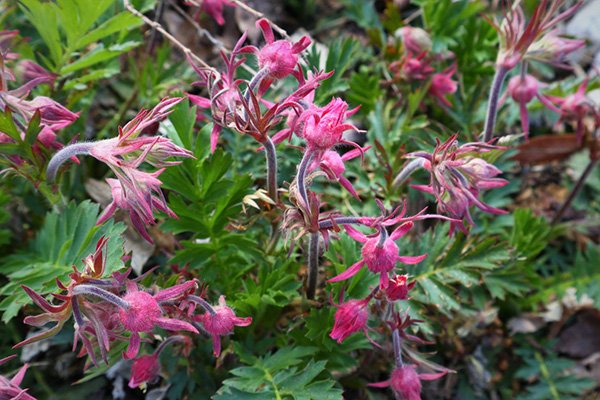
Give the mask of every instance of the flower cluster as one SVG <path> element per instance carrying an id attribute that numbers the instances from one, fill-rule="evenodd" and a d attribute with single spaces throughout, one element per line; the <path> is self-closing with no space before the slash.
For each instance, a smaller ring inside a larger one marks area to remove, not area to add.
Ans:
<path id="1" fill-rule="evenodd" d="M 452 106 L 447 96 L 456 92 L 457 88 L 457 82 L 451 79 L 456 71 L 456 65 L 453 64 L 441 71 L 437 72 L 433 64 L 439 61 L 452 56 L 452 55 L 437 54 L 432 51 L 432 44 L 431 39 L 426 31 L 420 28 L 406 26 L 398 30 L 398 36 L 402 39 L 403 51 L 401 58 L 397 61 L 390 63 L 390 69 L 394 76 L 394 81 L 411 83 L 416 82 L 421 83 L 428 82 L 429 86 L 428 90 L 428 94 L 434 98 L 438 104 L 448 107 Z"/>
<path id="2" fill-rule="evenodd" d="M 25 364 L 10 380 L 5 377 L 0 375 L 0 398 L 4 399 L 27 400 L 37 400 L 26 392 L 29 389 L 22 389 L 20 386 L 29 365 Z M 0 365 L 4 364 L 17 356 L 15 355 L 14 355 L 0 359 Z"/>
<path id="3" fill-rule="evenodd" d="M 480 191 L 504 186 L 509 182 L 496 176 L 503 172 L 477 155 L 502 148 L 481 142 L 468 143 L 458 146 L 457 135 L 452 135 L 445 143 L 438 142 L 436 147 L 432 153 L 419 152 L 411 153 L 410 157 L 423 159 L 422 166 L 429 171 L 431 178 L 430 185 L 412 185 L 412 187 L 435 196 L 439 212 L 456 220 L 451 223 L 451 234 L 457 229 L 464 232 L 468 231 L 465 220 L 471 225 L 475 224 L 470 212 L 471 207 L 475 206 L 485 212 L 493 214 L 505 214 L 505 211 L 491 206 L 483 202 L 480 198 Z"/>
<path id="4" fill-rule="evenodd" d="M 60 292 L 52 295 L 62 302 L 54 304 L 27 287 L 22 287 L 35 303 L 45 311 L 40 315 L 26 317 L 24 323 L 35 326 L 43 326 L 54 322 L 54 326 L 19 343 L 16 348 L 57 334 L 72 315 L 75 323 L 74 351 L 79 341 L 83 344 L 78 354 L 81 358 L 87 355 L 92 363 L 97 364 L 97 350 L 105 362 L 112 342 L 125 340 L 130 343 L 122 357 L 126 359 L 135 359 L 139 352 L 142 342 L 153 338 L 152 332 L 159 328 L 172 332 L 197 334 L 203 332 L 212 336 L 216 355 L 220 354 L 220 337 L 232 333 L 234 325 L 245 326 L 251 324 L 251 318 L 240 318 L 220 299 L 218 306 L 213 307 L 205 300 L 195 294 L 198 287 L 196 280 L 185 281 L 169 288 L 160 290 L 141 287 L 139 283 L 140 278 L 134 279 L 129 278 L 130 272 L 114 273 L 109 277 L 104 277 L 107 239 L 103 237 L 98 243 L 95 252 L 84 260 L 83 271 L 74 270 L 67 285 L 57 281 Z M 137 359 L 131 385 L 138 385 L 151 379 L 149 369 L 155 372 L 155 367 L 149 368 L 150 360 L 145 357 Z M 184 336 L 178 335 L 172 339 L 167 339 L 166 343 L 189 340 Z M 195 313 L 194 304 L 201 304 L 201 313 Z M 156 358 L 165 345 L 154 352 Z"/>
<path id="5" fill-rule="evenodd" d="M 183 98 L 166 98 L 151 110 L 142 110 L 135 118 L 119 129 L 119 135 L 114 138 L 92 142 L 76 143 L 66 147 L 54 155 L 48 166 L 47 173 L 48 179 L 53 180 L 60 165 L 69 158 L 81 154 L 89 155 L 106 164 L 114 173 L 118 179 L 106 179 L 110 187 L 113 200 L 98 219 L 99 225 L 112 216 L 117 209 L 127 211 L 134 227 L 143 238 L 152 244 L 152 239 L 144 226 L 155 224 L 154 211 L 161 211 L 172 217 L 177 217 L 168 207 L 160 189 L 161 181 L 157 178 L 167 166 L 176 165 L 180 161 L 171 161 L 170 157 L 192 157 L 191 152 L 176 145 L 170 140 L 161 136 L 142 136 L 147 132 L 156 132 L 158 123 L 166 118 L 175 106 Z M 153 172 L 147 172 L 139 168 L 144 162 L 158 169 Z"/>

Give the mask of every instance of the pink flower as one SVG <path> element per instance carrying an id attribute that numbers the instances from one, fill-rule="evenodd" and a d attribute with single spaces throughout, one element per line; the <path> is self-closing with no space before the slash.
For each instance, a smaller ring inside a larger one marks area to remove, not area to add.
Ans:
<path id="1" fill-rule="evenodd" d="M 557 124 L 565 120 L 570 121 L 575 123 L 578 142 L 581 143 L 585 133 L 584 119 L 586 115 L 594 115 L 597 121 L 600 116 L 600 114 L 596 109 L 593 102 L 586 96 L 586 91 L 589 80 L 590 79 L 586 77 L 575 93 L 568 95 L 563 98 L 552 96 L 547 96 L 550 100 L 558 105 L 558 112 L 560 112 L 560 118 Z"/>
<path id="2" fill-rule="evenodd" d="M 48 83 L 52 86 L 58 77 L 58 75 L 50 72 L 41 66 L 34 62 L 30 60 L 24 60 L 19 63 L 18 67 L 21 71 L 23 80 L 27 81 L 31 81 L 35 79 L 42 78 L 44 79 L 44 83 Z"/>
<path id="3" fill-rule="evenodd" d="M 555 29 L 545 34 L 542 38 L 531 45 L 527 52 L 527 57 L 540 61 L 546 62 L 556 66 L 570 68 L 568 65 L 563 64 L 563 59 L 569 54 L 585 46 L 585 40 L 577 39 L 569 39 L 559 36 L 558 30 Z"/>
<path id="4" fill-rule="evenodd" d="M 406 26 L 399 29 L 396 34 L 400 34 L 402 37 L 404 45 L 406 51 L 413 54 L 420 54 L 424 52 L 426 53 L 432 50 L 432 43 L 431 39 L 429 35 L 426 31 L 421 28 L 408 26 Z"/>
<path id="5" fill-rule="evenodd" d="M 416 282 L 407 283 L 408 275 L 396 275 L 394 278 L 390 279 L 389 284 L 386 290 L 386 294 L 387 298 L 391 301 L 403 300 L 407 300 L 408 296 L 409 290 L 413 288 Z"/>
<path id="6" fill-rule="evenodd" d="M 204 12 L 212 17 L 218 25 L 224 25 L 225 21 L 223 17 L 224 6 L 235 7 L 235 4 L 227 0 L 201 0 L 200 10 Z"/>
<path id="7" fill-rule="evenodd" d="M 128 385 L 131 388 L 136 388 L 143 384 L 149 383 L 157 379 L 160 372 L 160 365 L 158 359 L 158 352 L 151 355 L 143 355 L 135 359 L 131 368 L 131 376 Z"/>
<path id="8" fill-rule="evenodd" d="M 524 13 L 521 4 L 517 3 L 507 12 L 503 21 L 499 23 L 489 20 L 500 35 L 500 48 L 497 59 L 496 64 L 508 70 L 513 69 L 524 57 L 539 58 L 539 49 L 544 47 L 542 41 L 547 40 L 553 41 L 552 36 L 556 33 L 548 33 L 555 25 L 573 15 L 584 2 L 579 2 L 561 13 L 558 12 L 565 0 L 541 0 L 537 5 L 530 20 L 526 22 Z"/>
<path id="9" fill-rule="evenodd" d="M 302 124 L 301 131 L 297 133 L 306 141 L 308 151 L 314 152 L 317 156 L 318 162 L 325 152 L 334 146 L 342 143 L 351 145 L 356 147 L 355 143 L 349 142 L 342 139 L 342 133 L 348 130 L 358 130 L 354 125 L 344 122 L 346 118 L 354 114 L 358 109 L 348 111 L 348 104 L 339 98 L 334 98 L 327 106 L 310 108 L 301 114 L 296 124 Z M 312 162 L 316 162 L 314 158 Z"/>
<path id="10" fill-rule="evenodd" d="M 349 180 L 343 176 L 346 168 L 344 162 L 363 155 L 370 147 L 369 145 L 367 148 L 355 149 L 345 153 L 342 155 L 335 151 L 329 150 L 324 153 L 319 164 L 313 162 L 309 170 L 313 170 L 318 167 L 323 171 L 330 180 L 336 180 L 353 196 L 360 201 L 360 198 Z"/>
<path id="11" fill-rule="evenodd" d="M 518 75 L 510 79 L 507 90 L 500 102 L 504 102 L 507 94 L 511 96 L 519 105 L 520 109 L 522 128 L 525 134 L 525 138 L 528 139 L 529 129 L 529 120 L 527 108 L 527 104 L 537 97 L 541 102 L 553 111 L 560 112 L 550 101 L 547 97 L 541 94 L 539 90 L 542 85 L 536 78 L 528 74 L 524 76 Z"/>
<path id="12" fill-rule="evenodd" d="M 443 71 L 439 73 L 434 74 L 431 79 L 431 85 L 429 89 L 429 94 L 437 98 L 437 100 L 446 106 L 450 107 L 452 105 L 445 96 L 456 92 L 457 88 L 457 82 L 451 79 L 452 75 L 456 72 L 456 65 L 452 65 L 452 66 Z"/>
<path id="13" fill-rule="evenodd" d="M 372 387 L 391 387 L 394 393 L 402 399 L 405 400 L 421 400 L 421 380 L 434 380 L 444 376 L 446 372 L 431 374 L 418 374 L 413 365 L 404 365 L 394 369 L 389 380 L 383 382 L 368 384 Z"/>
<path id="14" fill-rule="evenodd" d="M 359 300 L 354 299 L 334 306 L 338 309 L 335 314 L 335 319 L 334 326 L 329 336 L 333 339 L 340 343 L 352 334 L 361 331 L 367 332 L 367 323 L 369 314 L 367 308 L 370 298 L 365 298 L 367 299 Z"/>
<path id="15" fill-rule="evenodd" d="M 469 209 L 473 205 L 488 213 L 495 214 L 505 214 L 506 211 L 492 207 L 482 202 L 479 198 L 480 190 L 503 187 L 509 182 L 496 176 L 503 172 L 482 159 L 473 156 L 477 153 L 481 153 L 502 148 L 481 142 L 468 143 L 458 147 L 457 135 L 453 135 L 444 143 L 439 142 L 432 154 L 421 152 L 413 153 L 409 156 L 424 158 L 424 167 L 431 173 L 431 180 L 429 185 L 412 185 L 413 188 L 432 194 L 436 197 L 439 212 L 457 220 L 451 222 L 451 235 L 457 227 L 466 233 L 467 229 L 464 224 L 465 218 L 470 224 L 474 224 Z"/>
<path id="16" fill-rule="evenodd" d="M 349 225 L 345 226 L 347 233 L 354 239 L 363 244 L 362 253 L 362 259 L 348 268 L 347 270 L 333 278 L 330 279 L 326 282 L 337 282 L 348 279 L 355 275 L 365 264 L 371 272 L 380 274 L 380 287 L 383 289 L 387 288 L 389 283 L 389 273 L 393 271 L 397 263 L 400 262 L 407 264 L 416 264 L 422 261 L 426 256 L 426 254 L 418 256 L 398 256 L 399 249 L 394 241 L 405 235 L 413 226 L 413 222 L 409 221 L 402 224 L 389 235 L 383 226 L 379 228 L 379 233 L 374 235 L 367 236 L 356 230 Z"/>
<path id="17" fill-rule="evenodd" d="M 251 317 L 237 317 L 232 309 L 226 305 L 225 296 L 220 296 L 219 301 L 219 305 L 214 307 L 205 313 L 197 316 L 194 319 L 202 324 L 205 330 L 212 336 L 213 346 L 213 352 L 216 358 L 220 355 L 221 349 L 221 336 L 232 334 L 235 326 L 240 326 L 244 327 L 249 325 L 253 322 Z"/>
<path id="18" fill-rule="evenodd" d="M 243 49 L 244 52 L 251 52 L 255 53 L 258 59 L 258 65 L 261 70 L 266 70 L 266 78 L 261 84 L 262 88 L 270 86 L 270 81 L 284 78 L 293 73 L 298 63 L 298 55 L 310 45 L 311 41 L 308 37 L 304 36 L 296 43 L 292 43 L 288 40 L 283 39 L 275 41 L 272 29 L 268 21 L 264 18 L 257 21 L 256 25 L 261 29 L 264 39 L 268 43 L 259 49 L 252 46 L 248 46 Z M 258 91 L 263 93 L 264 89 Z"/>
<path id="19" fill-rule="evenodd" d="M 37 400 L 33 397 L 25 392 L 29 389 L 26 389 L 19 388 L 25 375 L 28 366 L 26 363 L 10 380 L 0 375 L 0 399 L 15 400 Z M 7 357 L 0 360 L 0 365 L 1 365 L 12 359 L 16 357 L 16 354 L 11 356 Z"/>
<path id="20" fill-rule="evenodd" d="M 124 358 L 130 359 L 136 356 L 140 347 L 140 338 L 139 333 L 151 332 L 155 326 L 171 331 L 178 331 L 183 330 L 198 333 L 197 329 L 189 323 L 184 321 L 163 317 L 163 312 L 159 304 L 160 302 L 169 300 L 177 297 L 189 290 L 193 286 L 197 284 L 193 281 L 187 282 L 158 292 L 154 296 L 146 292 L 138 290 L 136 282 L 127 281 L 127 292 L 123 298 L 128 305 L 126 309 L 119 308 L 119 318 L 125 329 L 131 332 L 129 347 L 124 354 Z"/>
<path id="21" fill-rule="evenodd" d="M 399 60 L 390 64 L 390 70 L 394 73 L 396 78 L 407 81 L 422 80 L 426 79 L 429 75 L 435 71 L 433 67 L 430 64 L 430 60 L 426 58 L 427 53 L 423 52 L 416 57 L 414 57 L 413 53 L 410 52 L 405 55 Z"/>

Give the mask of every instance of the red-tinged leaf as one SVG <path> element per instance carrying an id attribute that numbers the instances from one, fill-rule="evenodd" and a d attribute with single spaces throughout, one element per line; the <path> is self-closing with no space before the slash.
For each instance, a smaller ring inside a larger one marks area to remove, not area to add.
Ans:
<path id="1" fill-rule="evenodd" d="M 583 145 L 578 143 L 577 139 L 575 134 L 567 134 L 563 135 L 545 135 L 536 137 L 522 144 L 518 147 L 519 153 L 513 157 L 518 162 L 523 165 L 542 164 L 565 159 L 583 148 Z"/>
<path id="2" fill-rule="evenodd" d="M 48 338 L 53 336 L 59 333 L 63 326 L 65 322 L 64 320 L 58 322 L 55 326 L 49 329 L 31 337 L 17 344 L 12 347 L 14 349 L 19 348 L 28 344 Z"/>
<path id="3" fill-rule="evenodd" d="M 47 300 L 37 293 L 25 285 L 21 285 L 23 289 L 33 301 L 33 302 L 46 311 L 53 313 L 58 313 L 62 311 L 67 307 L 68 303 L 66 303 L 59 305 L 54 305 L 50 304 Z"/>

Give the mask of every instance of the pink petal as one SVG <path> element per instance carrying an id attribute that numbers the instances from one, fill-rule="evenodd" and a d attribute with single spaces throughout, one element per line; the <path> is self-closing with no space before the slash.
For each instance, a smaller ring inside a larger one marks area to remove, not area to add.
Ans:
<path id="1" fill-rule="evenodd" d="M 354 228 L 350 225 L 346 225 L 344 226 L 346 230 L 348 235 L 355 240 L 361 243 L 365 243 L 368 240 L 366 236 Z"/>
<path id="2" fill-rule="evenodd" d="M 427 257 L 427 253 L 419 256 L 400 256 L 396 259 L 404 264 L 408 264 L 411 265 L 419 263 Z"/>
<path id="3" fill-rule="evenodd" d="M 127 351 L 123 354 L 123 358 L 126 359 L 131 359 L 135 358 L 139 351 L 141 342 L 139 334 L 136 332 L 132 332 L 131 335 L 129 345 Z"/>
<path id="4" fill-rule="evenodd" d="M 326 281 L 328 282 L 337 282 L 342 281 L 348 279 L 357 274 L 364 264 L 364 262 L 361 258 L 361 260 L 351 266 L 342 273 L 333 278 L 332 278 Z"/>
<path id="5" fill-rule="evenodd" d="M 187 322 L 169 318 L 158 318 L 156 321 L 158 326 L 164 329 L 171 331 L 181 331 L 179 330 L 189 331 L 195 333 L 199 333 L 197 329 L 194 326 Z"/>

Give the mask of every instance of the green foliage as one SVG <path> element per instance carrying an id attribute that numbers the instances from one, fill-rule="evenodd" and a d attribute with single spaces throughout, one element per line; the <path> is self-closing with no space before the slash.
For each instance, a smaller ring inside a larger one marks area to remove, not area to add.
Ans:
<path id="1" fill-rule="evenodd" d="M 107 276 L 123 267 L 121 259 L 123 252 L 120 236 L 126 227 L 122 224 L 109 221 L 100 226 L 96 226 L 99 210 L 99 206 L 87 201 L 77 204 L 71 203 L 61 212 L 56 211 L 50 212 L 36 237 L 26 248 L 4 257 L 0 262 L 0 270 L 10 281 L 0 289 L 0 295 L 5 296 L 0 304 L 0 308 L 3 312 L 2 321 L 7 322 L 13 318 L 24 305 L 31 303 L 30 299 L 19 285 L 26 285 L 40 293 L 47 293 L 56 289 L 56 279 L 66 282 L 73 265 L 81 271 L 83 259 L 93 253 L 97 242 L 103 236 L 109 237 L 106 270 Z"/>
<path id="2" fill-rule="evenodd" d="M 575 362 L 566 358 L 557 356 L 551 349 L 543 353 L 539 350 L 528 347 L 523 347 L 516 350 L 523 363 L 516 373 L 516 377 L 525 380 L 529 383 L 526 387 L 524 393 L 520 393 L 516 398 L 520 400 L 544 400 L 548 399 L 557 400 L 570 400 L 580 399 L 582 394 L 595 386 L 595 382 L 590 379 L 577 377 L 572 371 L 575 366 Z"/>
<path id="3" fill-rule="evenodd" d="M 97 69 L 75 82 L 81 83 L 106 77 L 108 69 L 101 73 L 97 68 L 102 64 L 136 47 L 139 43 L 132 41 L 123 41 L 124 33 L 141 25 L 141 20 L 126 11 L 105 17 L 105 14 L 115 0 L 59 0 L 55 2 L 47 2 L 39 0 L 20 0 L 22 10 L 35 28 L 48 49 L 49 58 L 42 57 L 48 67 L 53 71 L 61 75 L 67 75 L 93 67 Z M 113 39 L 109 45 L 105 45 L 100 41 L 118 34 L 119 40 Z"/>
<path id="4" fill-rule="evenodd" d="M 272 354 L 258 358 L 250 355 L 245 361 L 249 366 L 235 368 L 229 372 L 236 377 L 227 379 L 223 382 L 223 386 L 215 396 L 215 400 L 251 399 L 304 400 L 337 400 L 342 398 L 342 390 L 335 386 L 335 381 L 323 378 L 326 373 L 326 361 L 316 361 L 306 359 L 317 349 L 309 347 L 296 346 L 294 347 L 285 347 Z"/>

